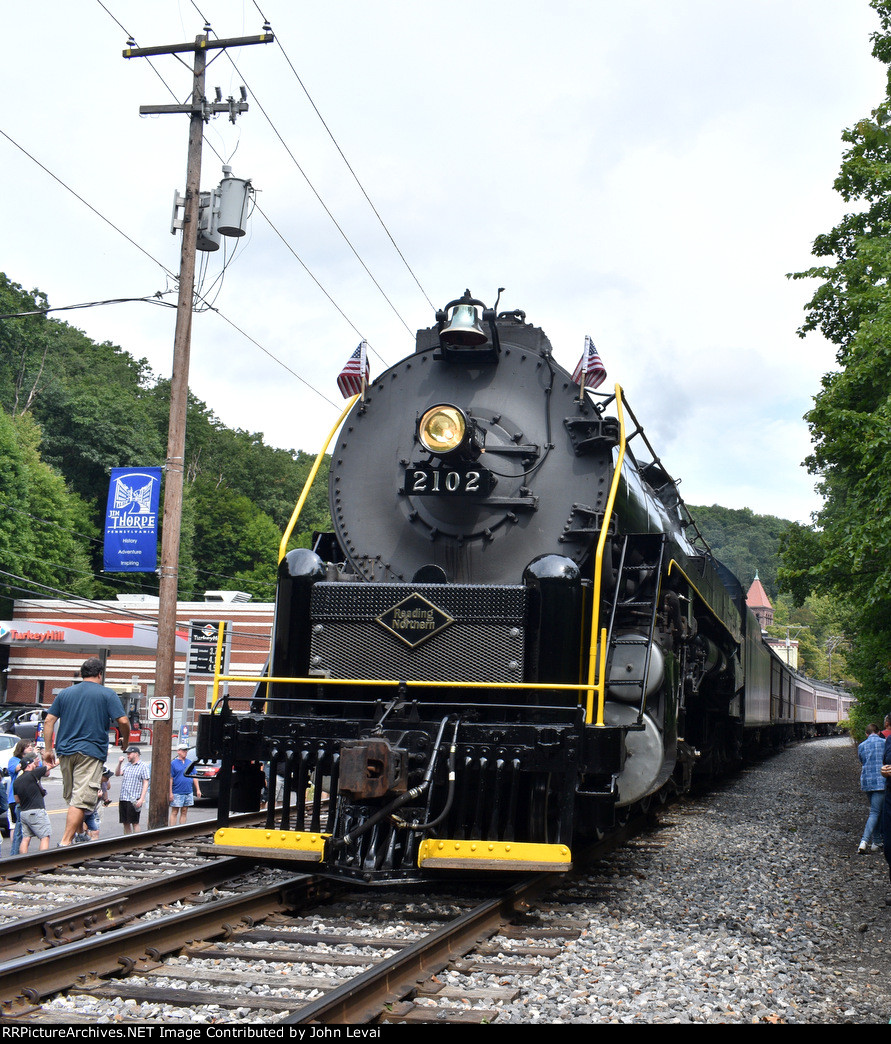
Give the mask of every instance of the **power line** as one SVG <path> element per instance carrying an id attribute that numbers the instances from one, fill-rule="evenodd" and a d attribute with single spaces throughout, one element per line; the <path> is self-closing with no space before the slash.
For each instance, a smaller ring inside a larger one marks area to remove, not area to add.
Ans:
<path id="1" fill-rule="evenodd" d="M 364 340 L 368 343 L 369 348 L 381 361 L 385 362 L 378 352 L 374 349 L 364 336 L 319 281 L 265 212 L 257 203 L 255 208 L 267 222 L 272 230 L 279 238 L 292 255 L 304 269 L 307 274 L 316 284 L 320 290 L 353 330 Z"/>
<path id="2" fill-rule="evenodd" d="M 415 282 L 431 309 L 435 310 L 436 306 L 432 302 L 395 240 L 386 224 L 372 201 L 355 171 L 311 96 L 284 48 L 280 36 L 276 32 L 276 41 L 288 65 L 325 130 L 344 162 L 346 166 L 403 263 Z M 267 26 L 269 22 L 257 3 L 253 0 L 255 7 Z"/>
<path id="3" fill-rule="evenodd" d="M 173 278 L 177 278 L 167 267 L 87 201 L 16 141 L 0 128 L 0 134 L 61 186 L 74 196 L 98 217 L 118 233 L 164 271 Z"/>
<path id="4" fill-rule="evenodd" d="M 365 335 L 361 333 L 338 304 L 309 267 L 297 253 L 282 233 L 273 223 L 267 214 L 255 202 L 254 209 L 258 209 L 269 225 L 316 285 L 323 294 L 356 333 L 367 342 L 369 348 L 375 356 L 380 359 L 386 366 L 386 360 L 379 354 Z M 151 68 L 159 78 L 166 88 L 171 97 L 177 99 L 176 94 L 160 73 L 154 66 L 149 58 L 146 58 Z M 128 37 L 132 41 L 133 37 L 111 13 L 101 0 L 97 0 L 103 9 L 122 30 Z M 226 162 L 214 145 L 211 141 L 206 141 L 207 146 L 222 164 Z M 193 6 L 202 18 L 207 23 L 206 17 L 192 0 Z M 230 55 L 226 52 L 227 56 L 235 69 L 238 72 L 237 68 L 232 60 Z M 264 18 L 264 29 L 268 24 L 268 20 Z M 309 385 L 313 391 L 317 391 L 314 387 Z M 336 404 L 330 403 L 337 408 Z M 297 377 L 301 381 L 304 379 Z M 326 398 L 326 401 L 332 402 Z"/>
<path id="5" fill-rule="evenodd" d="M 384 290 L 318 191 L 286 142 L 257 96 L 256 92 L 251 89 L 251 95 L 255 103 L 266 119 L 270 127 L 310 189 L 366 273 L 411 337 L 415 334 Z M 228 52 L 226 56 L 247 88 L 247 81 Z"/>
<path id="6" fill-rule="evenodd" d="M 360 337 L 369 343 L 369 348 L 374 355 L 386 366 L 386 361 L 348 317 L 341 307 L 337 304 L 316 276 L 290 245 L 285 237 L 274 225 L 262 209 L 261 213 L 284 244 L 303 268 L 324 295 L 346 321 L 354 331 L 358 333 Z M 330 405 L 339 410 L 341 408 L 321 392 L 317 388 L 294 371 L 278 358 L 271 352 L 261 345 L 252 337 L 248 335 L 211 304 L 207 302 L 202 294 L 199 292 L 195 295 L 198 300 L 205 302 L 206 308 L 203 310 L 211 310 L 216 311 L 218 315 L 231 325 L 241 334 L 251 340 L 253 344 L 275 361 L 322 398 Z M 129 41 L 135 44 L 134 36 L 127 31 L 120 21 L 116 18 L 101 0 L 97 0 L 100 6 L 123 32 L 127 35 Z M 176 94 L 160 73 L 153 65 L 148 57 L 146 59 L 152 69 L 164 85 L 170 95 L 175 99 L 177 98 Z M 207 142 L 208 146 L 222 164 L 224 162 L 222 158 L 212 142 Z M 276 129 L 258 101 L 257 103 L 272 128 Z M 207 23 L 207 20 L 193 0 L 193 5 L 201 16 Z M 241 75 L 227 51 L 226 54 L 236 71 Z M 172 279 L 176 280 L 177 276 L 165 269 Z M 67 187 L 60 181 L 63 187 Z M 400 320 L 406 325 L 400 316 Z M 280 141 L 283 140 L 279 134 Z M 268 26 L 268 21 L 264 20 Z"/>
<path id="7" fill-rule="evenodd" d="M 304 93 L 360 190 L 403 263 L 430 307 L 435 311 L 435 306 L 429 297 L 400 249 L 386 224 L 365 189 L 316 105 L 293 65 L 277 35 L 279 47 L 287 63 Z"/>
<path id="8" fill-rule="evenodd" d="M 0 134 L 49 175 L 60 185 L 86 206 L 95 214 L 155 263 L 169 276 L 176 281 L 179 277 L 171 271 L 113 223 L 62 180 L 15 141 L 0 128 Z M 272 352 L 266 348 L 215 307 L 209 306 L 210 309 L 268 356 L 336 409 L 341 408 L 305 379 L 298 374 Z M 199 294 L 199 300 L 205 300 Z"/>
<path id="9" fill-rule="evenodd" d="M 117 231 L 133 245 L 158 265 L 172 280 L 177 281 L 179 277 L 128 236 L 112 222 L 45 166 L 0 128 L 0 134 L 7 138 L 11 143 L 68 191 L 104 221 Z M 280 365 L 323 399 L 334 408 L 340 410 L 339 406 L 331 400 L 308 381 L 295 372 L 272 352 L 259 343 L 256 339 L 250 336 L 235 323 L 227 318 L 224 314 L 207 302 L 202 294 L 199 292 L 195 294 L 195 298 L 205 303 L 206 309 L 214 311 L 230 325 L 249 340 L 272 360 Z M 265 213 L 261 209 L 261 212 L 275 232 L 330 302 L 348 323 L 364 340 L 368 341 L 368 338 L 364 337 L 355 325 L 346 315 L 342 308 L 338 305 L 305 263 L 299 257 L 282 234 L 271 222 Z M 131 42 L 135 43 L 134 38 L 101 0 L 97 0 L 101 8 L 128 37 Z M 177 96 L 168 83 L 164 79 L 148 58 L 145 59 L 164 85 L 170 95 L 176 100 Z M 272 128 L 288 152 L 289 150 L 260 103 L 256 102 Z M 402 323 L 413 337 L 413 333 L 381 289 L 381 292 L 391 305 Z M 386 360 L 369 344 L 370 349 L 386 366 Z M 211 142 L 207 144 L 222 163 L 222 158 Z M 379 285 L 365 265 L 359 258 L 371 278 L 380 289 Z M 231 58 L 226 52 L 236 71 L 241 75 Z M 316 192 L 317 197 L 324 207 L 324 203 Z M 307 178 L 307 183 L 315 190 Z M 200 10 L 196 6 L 196 10 L 201 14 Z"/>
<path id="10" fill-rule="evenodd" d="M 100 613 L 136 620 L 143 623 L 154 624 L 157 618 L 156 613 L 149 610 L 141 613 L 121 606 L 114 602 L 88 599 L 81 596 L 42 584 L 0 569 L 0 576 L 5 576 L 33 586 L 25 587 L 8 583 L 4 585 L 9 589 L 32 595 L 38 593 L 33 589 L 38 588 L 61 596 L 62 605 L 53 609 L 54 612 L 70 614 L 83 614 L 87 612 Z M 241 639 L 257 640 L 258 635 L 252 632 L 233 630 L 232 635 Z M 212 615 L 212 607 L 214 603 L 200 603 L 209 606 L 208 615 Z M 36 602 L 40 599 L 32 598 L 21 600 Z M 268 639 L 263 639 L 264 646 Z"/>
<path id="11" fill-rule="evenodd" d="M 5 585 L 11 590 L 15 590 L 34 595 L 38 593 L 38 589 L 59 596 L 71 605 L 69 611 L 110 611 L 101 602 L 35 581 L 0 568 L 0 575 L 30 586 L 24 587 L 9 583 Z M 151 618 L 132 610 L 115 608 L 113 611 L 127 617 L 143 620 Z"/>
<path id="12" fill-rule="evenodd" d="M 74 304 L 75 305 L 47 307 L 30 311 L 4 314 L 0 315 L 0 319 L 6 319 L 28 317 L 36 315 L 45 315 L 52 312 L 75 310 L 125 303 L 148 303 L 170 308 L 176 306 L 161 299 L 164 295 L 173 291 L 157 291 L 154 295 L 139 297 L 110 299 Z"/>

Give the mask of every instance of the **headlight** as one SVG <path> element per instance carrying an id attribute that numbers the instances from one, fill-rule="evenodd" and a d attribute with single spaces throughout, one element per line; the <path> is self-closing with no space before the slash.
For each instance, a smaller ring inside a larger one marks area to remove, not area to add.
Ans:
<path id="1" fill-rule="evenodd" d="M 418 433 L 421 443 L 429 452 L 441 456 L 458 450 L 464 442 L 467 430 L 467 421 L 463 412 L 456 407 L 449 405 L 437 405 L 426 411 L 419 423 Z"/>

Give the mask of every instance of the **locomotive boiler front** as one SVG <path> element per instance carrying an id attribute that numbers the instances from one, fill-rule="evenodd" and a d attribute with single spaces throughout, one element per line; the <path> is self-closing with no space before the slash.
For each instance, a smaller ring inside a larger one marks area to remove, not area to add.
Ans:
<path id="1" fill-rule="evenodd" d="M 416 352 L 375 379 L 346 421 L 331 460 L 330 505 L 336 534 L 347 562 L 356 575 L 370 581 L 410 582 L 424 567 L 437 567 L 448 583 L 519 583 L 526 565 L 542 554 L 559 553 L 582 565 L 589 555 L 592 523 L 604 511 L 611 461 L 608 447 L 586 460 L 575 456 L 563 418 L 579 416 L 578 388 L 552 361 L 550 344 L 540 329 L 510 319 L 497 322 L 498 344 L 489 357 L 481 360 L 478 348 L 443 352 L 437 328 L 419 332 Z"/>

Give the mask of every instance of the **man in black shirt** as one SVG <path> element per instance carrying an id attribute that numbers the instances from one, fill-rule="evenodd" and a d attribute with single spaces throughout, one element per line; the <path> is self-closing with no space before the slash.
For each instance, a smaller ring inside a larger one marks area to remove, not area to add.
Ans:
<path id="1" fill-rule="evenodd" d="M 38 756 L 26 754 L 21 759 L 21 771 L 14 783 L 13 789 L 23 827 L 23 835 L 20 850 L 21 854 L 27 854 L 31 837 L 38 837 L 40 851 L 50 848 L 51 827 L 44 800 L 46 792 L 40 784 L 40 780 L 48 771 L 47 767 L 39 762 Z"/>

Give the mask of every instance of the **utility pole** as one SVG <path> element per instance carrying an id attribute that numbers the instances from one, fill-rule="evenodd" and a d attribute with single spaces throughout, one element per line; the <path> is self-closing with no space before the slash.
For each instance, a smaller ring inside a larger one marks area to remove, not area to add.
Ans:
<path id="1" fill-rule="evenodd" d="M 847 643 L 847 638 L 843 635 L 836 635 L 829 637 L 826 641 L 826 645 L 828 656 L 828 681 L 832 683 L 832 654 L 839 646 Z"/>
<path id="2" fill-rule="evenodd" d="M 249 106 L 243 101 L 208 102 L 205 96 L 206 55 L 208 50 L 273 42 L 274 36 L 266 25 L 261 36 L 209 40 L 210 25 L 205 25 L 204 34 L 197 36 L 194 42 L 143 48 L 129 47 L 122 52 L 125 58 L 193 52 L 193 88 L 189 105 L 140 106 L 140 114 L 187 113 L 190 118 L 185 200 L 178 299 L 171 382 L 171 393 L 165 479 L 160 577 L 155 695 L 170 698 L 171 717 L 164 721 L 156 721 L 153 733 L 151 773 L 155 785 L 150 790 L 148 829 L 167 826 L 170 761 L 172 754 L 172 720 L 175 686 L 176 613 L 178 594 L 179 550 L 181 527 L 190 347 L 200 199 L 200 180 L 204 122 L 218 112 L 228 112 L 232 121 Z"/>

